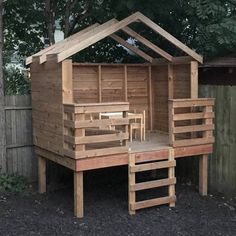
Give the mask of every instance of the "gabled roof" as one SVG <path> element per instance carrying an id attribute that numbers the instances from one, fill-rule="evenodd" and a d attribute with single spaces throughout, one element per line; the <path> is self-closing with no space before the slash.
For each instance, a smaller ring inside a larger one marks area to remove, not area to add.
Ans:
<path id="1" fill-rule="evenodd" d="M 165 38 L 167 40 L 195 60 L 201 63 L 203 62 L 203 58 L 198 54 L 166 31 L 159 26 L 148 18 L 139 12 L 137 12 L 120 21 L 112 19 L 101 25 L 97 23 L 88 27 L 73 35 L 49 47 L 44 49 L 37 53 L 31 56 L 26 59 L 26 64 L 32 63 L 34 59 L 39 60 L 40 65 L 45 62 L 49 56 L 54 55 L 58 62 L 60 62 L 69 57 L 92 45 L 101 40 L 109 36 L 115 40 L 120 44 L 124 46 L 151 63 L 155 59 L 145 53 L 138 48 L 130 44 L 119 36 L 114 33 L 121 30 L 137 40 L 158 54 L 163 57 L 168 61 L 172 62 L 174 59 L 171 55 L 149 41 L 145 38 L 134 31 L 127 26 L 134 22 L 139 21 L 143 23 L 149 27 L 158 34 Z"/>

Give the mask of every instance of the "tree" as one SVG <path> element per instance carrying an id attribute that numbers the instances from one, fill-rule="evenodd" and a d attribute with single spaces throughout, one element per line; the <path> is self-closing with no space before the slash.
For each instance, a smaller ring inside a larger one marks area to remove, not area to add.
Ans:
<path id="1" fill-rule="evenodd" d="M 40 0 L 9 0 L 4 2 L 6 11 L 4 22 L 6 22 L 5 35 L 6 50 L 18 50 L 22 56 L 31 55 L 45 46 L 42 37 L 46 38 L 49 44 L 54 44 L 55 21 L 59 23 L 66 37 L 93 23 L 98 22 L 102 23 L 114 17 L 121 19 L 137 11 L 142 12 L 176 37 L 205 56 L 209 56 L 220 55 L 234 51 L 236 47 L 235 0 L 191 0 L 187 1 L 183 0 L 121 0 Z M 80 60 L 86 60 L 90 58 L 89 53 L 96 51 L 93 60 L 112 60 L 123 57 L 127 60 L 131 58 L 122 47 L 115 51 L 116 43 L 111 40 L 104 40 L 111 49 L 108 57 L 107 47 L 104 43 L 100 42 L 91 49 L 83 51 L 80 56 Z M 165 49 L 173 55 L 181 55 L 181 52 L 164 40 L 145 27 L 132 24 L 131 27 L 135 28 L 138 32 L 147 37 L 152 41 Z M 129 38 L 124 33 L 122 37 Z M 144 50 L 148 49 L 138 44 Z"/>
<path id="2" fill-rule="evenodd" d="M 6 151 L 5 146 L 6 142 L 5 137 L 5 112 L 4 107 L 5 103 L 4 94 L 3 72 L 2 67 L 3 69 L 3 62 L 2 57 L 3 47 L 2 22 L 3 3 L 3 2 L 4 1 L 0 0 L 0 173 L 4 173 L 6 170 Z"/>

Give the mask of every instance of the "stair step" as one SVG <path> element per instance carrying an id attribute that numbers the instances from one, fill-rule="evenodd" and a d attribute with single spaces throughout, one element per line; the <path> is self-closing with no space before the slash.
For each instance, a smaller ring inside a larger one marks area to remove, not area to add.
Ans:
<path id="1" fill-rule="evenodd" d="M 131 203 L 131 210 L 133 210 L 133 211 L 145 208 L 161 205 L 166 204 L 168 204 L 176 201 L 176 196 L 166 196 L 168 197 L 164 197 L 152 199 L 141 201 L 135 203 Z"/>
<path id="2" fill-rule="evenodd" d="M 176 184 L 176 178 L 165 178 L 167 179 L 156 180 L 144 182 L 133 184 L 135 185 L 130 185 L 130 191 L 137 191 L 149 189 L 154 188 L 161 187 L 165 186 L 172 185 Z"/>
<path id="3" fill-rule="evenodd" d="M 174 160 L 172 161 L 163 161 L 151 163 L 145 164 L 141 164 L 133 166 L 130 166 L 130 172 L 141 172 L 150 170 L 161 169 L 172 167 L 175 167 L 176 165 L 176 161 Z"/>

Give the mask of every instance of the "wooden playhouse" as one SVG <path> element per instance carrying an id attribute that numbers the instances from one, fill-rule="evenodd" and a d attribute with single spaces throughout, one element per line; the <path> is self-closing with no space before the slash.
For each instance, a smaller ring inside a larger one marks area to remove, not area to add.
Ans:
<path id="1" fill-rule="evenodd" d="M 76 216 L 83 217 L 83 172 L 87 170 L 124 165 L 129 165 L 129 214 L 134 214 L 136 210 L 146 207 L 163 204 L 175 205 L 175 185 L 176 181 L 174 169 L 176 164 L 175 158 L 195 156 L 199 156 L 199 190 L 202 195 L 207 195 L 207 170 L 208 154 L 212 152 L 213 136 L 213 111 L 214 99 L 198 98 L 198 63 L 202 63 L 202 57 L 175 38 L 141 13 L 138 12 L 120 21 L 113 19 L 101 25 L 95 24 L 27 58 L 27 62 L 30 66 L 32 85 L 32 99 L 33 131 L 35 150 L 38 157 L 39 189 L 41 193 L 46 192 L 46 159 L 51 160 L 74 171 L 74 208 Z M 134 64 L 74 63 L 69 57 L 106 37 L 111 37 L 120 44 L 147 60 L 146 64 Z M 181 57 L 173 57 L 127 26 L 134 22 L 142 22 L 188 55 Z M 160 187 L 168 186 L 168 196 L 142 201 L 136 201 L 136 192 L 141 190 Z M 168 172 L 168 178 L 136 183 L 135 175 L 140 172 L 165 168 Z M 154 58 L 115 34 L 118 30 L 122 30 L 163 58 Z M 132 131 L 140 133 L 140 137 L 133 137 Z"/>

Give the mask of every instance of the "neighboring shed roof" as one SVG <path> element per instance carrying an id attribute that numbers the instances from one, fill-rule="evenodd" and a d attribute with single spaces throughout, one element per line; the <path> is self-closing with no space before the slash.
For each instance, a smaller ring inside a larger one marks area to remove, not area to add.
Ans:
<path id="1" fill-rule="evenodd" d="M 101 25 L 97 23 L 88 27 L 73 35 L 49 47 L 44 49 L 37 53 L 31 56 L 26 59 L 26 64 L 32 63 L 34 58 L 40 62 L 40 64 L 46 62 L 50 55 L 54 55 L 57 59 L 58 63 L 69 57 L 88 47 L 101 40 L 109 36 L 115 40 L 120 44 L 124 46 L 143 58 L 152 63 L 155 59 L 145 53 L 138 48 L 130 44 L 126 41 L 114 33 L 120 30 L 123 31 L 143 44 L 164 58 L 168 61 L 172 62 L 174 61 L 174 57 L 149 41 L 145 38 L 134 31 L 127 26 L 130 24 L 139 21 L 143 23 L 149 27 L 158 34 L 183 51 L 192 58 L 197 61 L 201 63 L 203 62 L 203 58 L 198 54 L 166 31 L 159 26 L 148 18 L 139 12 L 137 12 L 132 15 L 120 21 L 112 19 Z"/>
<path id="2" fill-rule="evenodd" d="M 205 62 L 202 66 L 203 67 L 236 67 L 236 57 L 217 57 L 215 58 Z"/>

